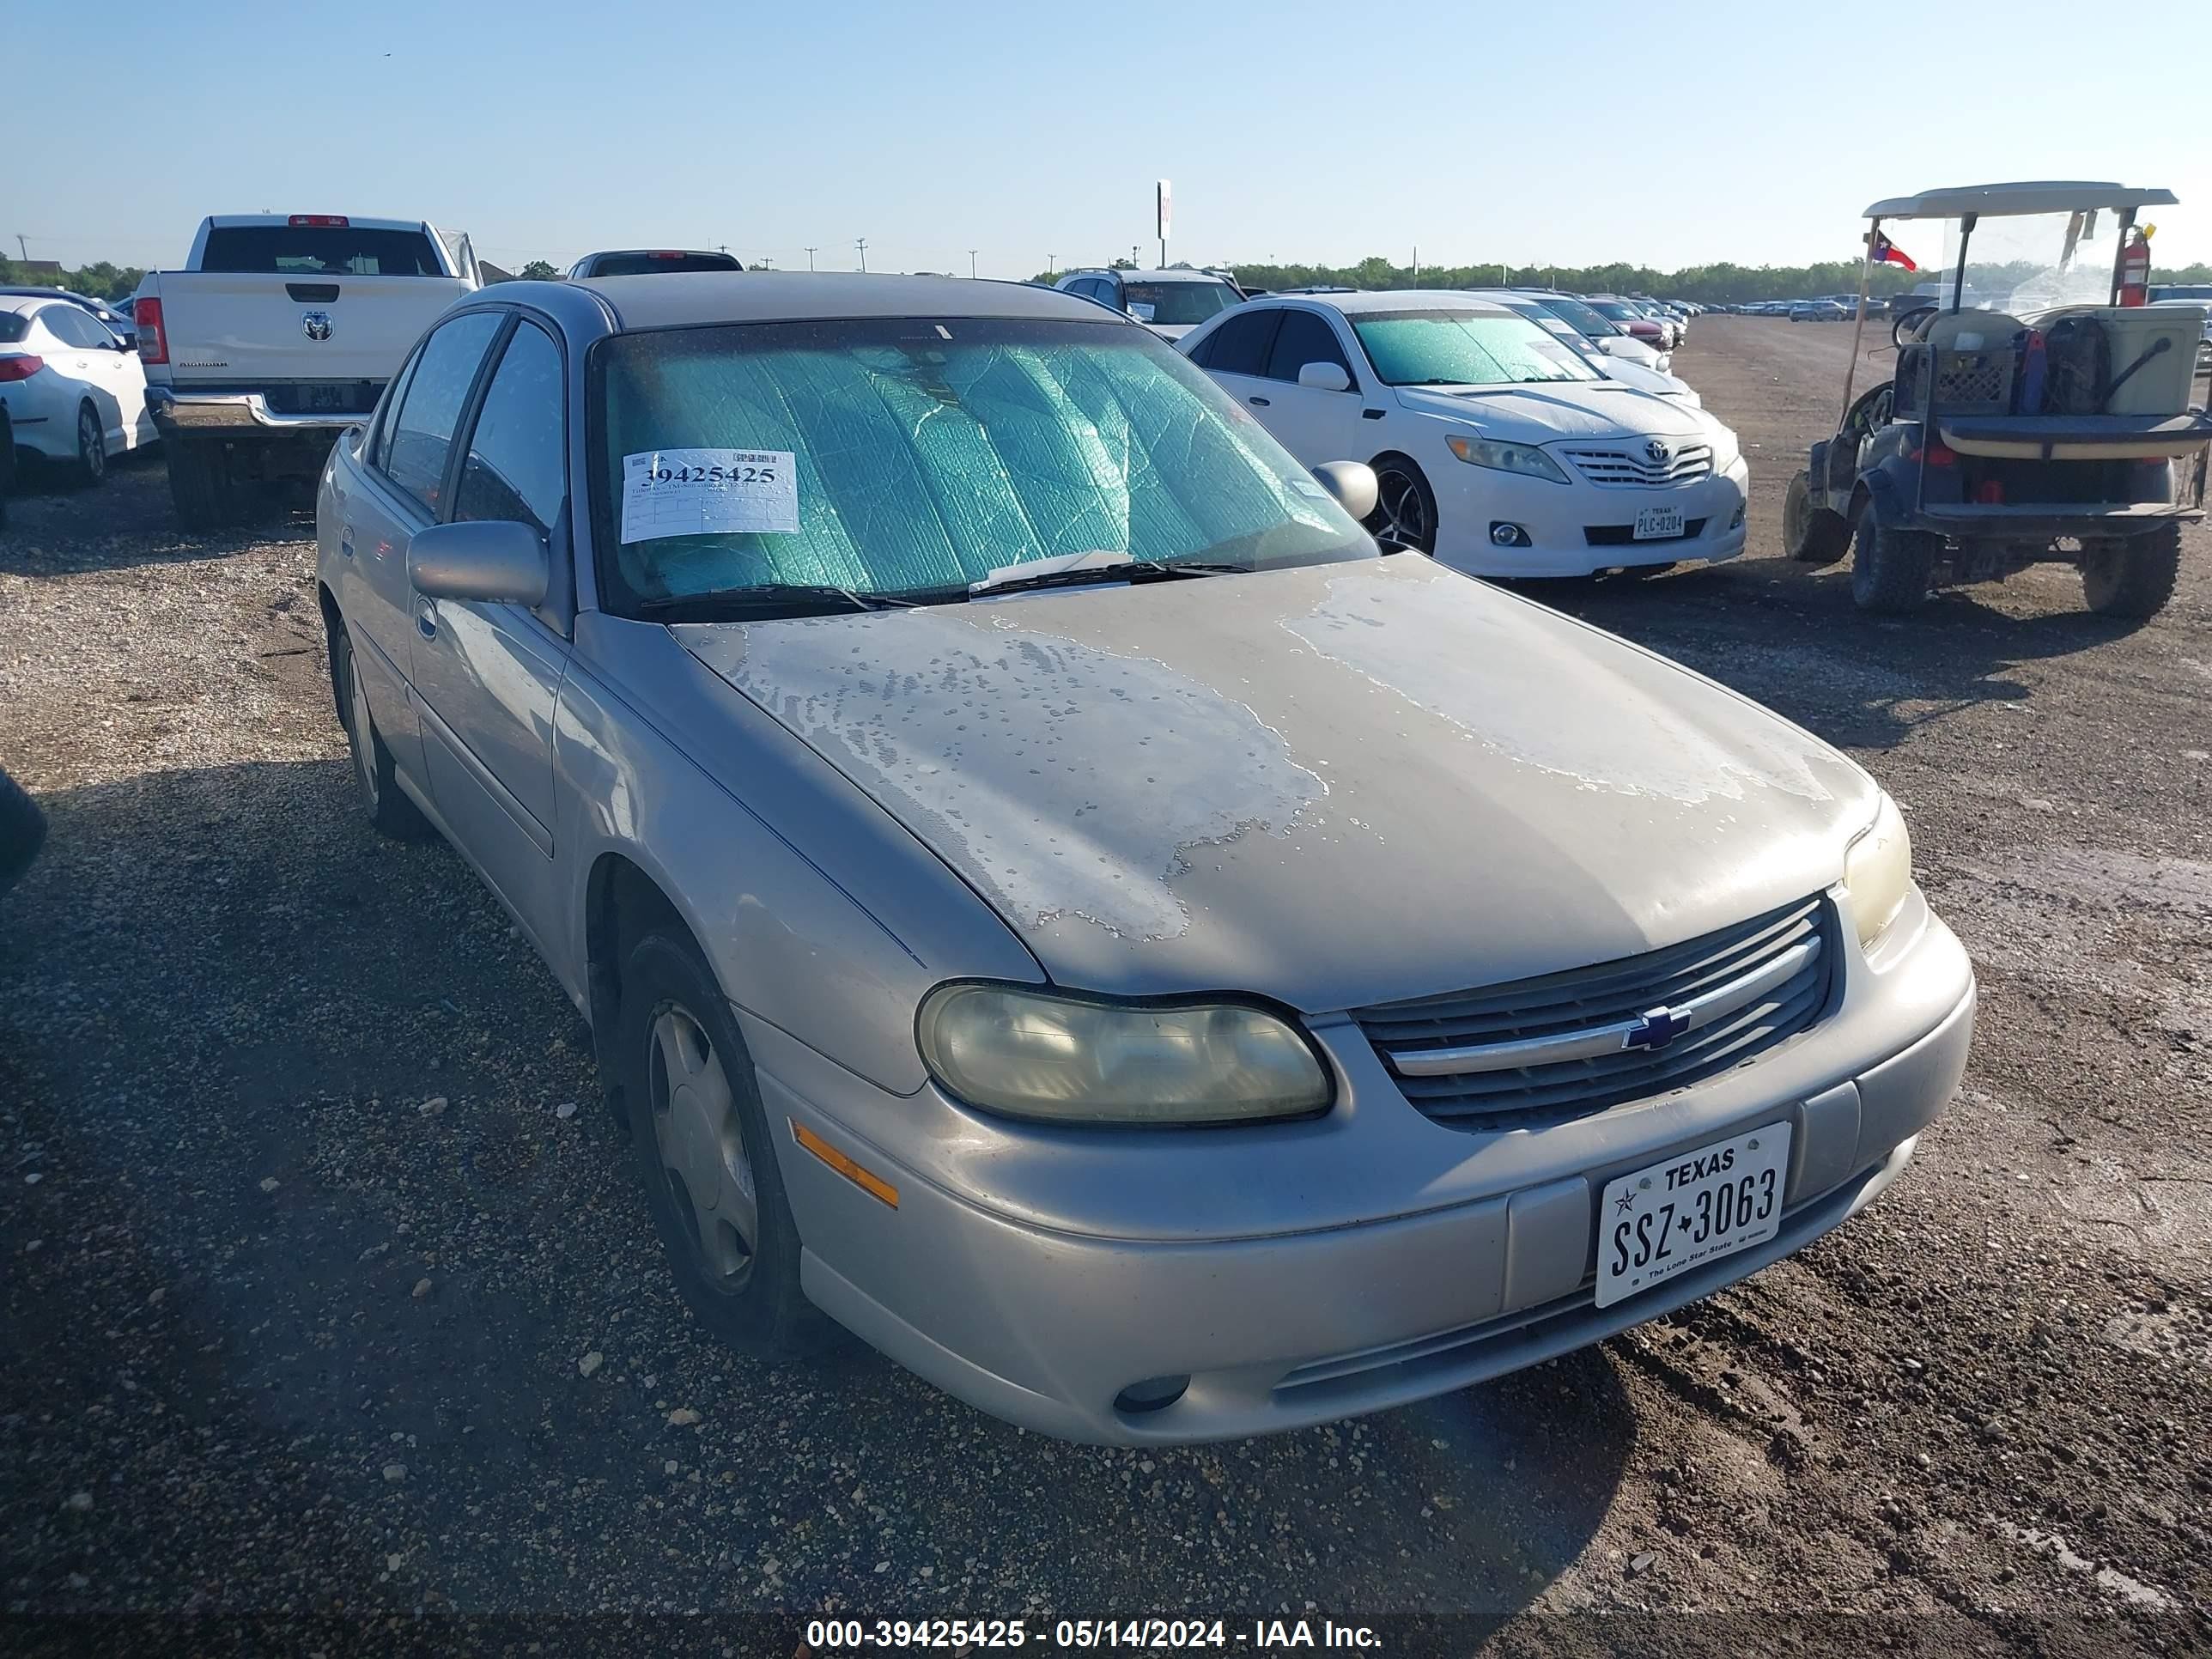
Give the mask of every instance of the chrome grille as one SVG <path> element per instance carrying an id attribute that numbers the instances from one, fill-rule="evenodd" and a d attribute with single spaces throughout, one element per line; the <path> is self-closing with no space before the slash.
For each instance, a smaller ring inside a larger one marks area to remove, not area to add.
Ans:
<path id="1" fill-rule="evenodd" d="M 1541 1127 L 1682 1088 L 1754 1059 L 1813 1024 L 1828 1004 L 1836 956 L 1831 908 L 1817 896 L 1729 928 L 1635 957 L 1472 991 L 1354 1010 L 1354 1018 L 1411 1103 L 1434 1121 L 1472 1132 Z M 1643 1023 L 1662 1010 L 1686 1028 L 1657 1047 L 1631 1040 L 1656 1034 Z"/>
<path id="2" fill-rule="evenodd" d="M 1668 444 L 1668 453 L 1664 459 L 1654 459 L 1647 453 L 1642 440 L 1621 447 L 1591 448 L 1572 447 L 1565 452 L 1577 471 L 1590 483 L 1603 486 L 1647 488 L 1691 483 L 1710 477 L 1713 470 L 1711 446 L 1702 443 Z"/>

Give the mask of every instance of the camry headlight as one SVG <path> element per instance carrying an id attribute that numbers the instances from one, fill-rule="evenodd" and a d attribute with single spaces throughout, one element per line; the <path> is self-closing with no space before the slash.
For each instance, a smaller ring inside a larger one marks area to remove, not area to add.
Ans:
<path id="1" fill-rule="evenodd" d="M 1853 841 L 1846 853 L 1844 879 L 1857 935 L 1863 946 L 1871 945 L 1894 921 L 1905 903 L 1912 883 L 1910 835 L 1895 802 L 1885 791 L 1874 822 Z"/>
<path id="2" fill-rule="evenodd" d="M 1235 1004 L 1118 1003 L 970 981 L 939 987 L 921 1004 L 916 1031 L 921 1054 L 936 1081 L 957 1097 L 980 1109 L 1016 1116 L 1075 1124 L 1191 1125 L 1291 1117 L 1319 1112 L 1331 1102 L 1330 1081 L 1311 1045 L 1285 1020 L 1259 1008 Z"/>
<path id="3" fill-rule="evenodd" d="M 1457 459 L 1472 465 L 1562 483 L 1570 482 L 1565 473 L 1548 454 L 1535 447 L 1492 441 L 1462 434 L 1449 434 L 1445 442 Z"/>

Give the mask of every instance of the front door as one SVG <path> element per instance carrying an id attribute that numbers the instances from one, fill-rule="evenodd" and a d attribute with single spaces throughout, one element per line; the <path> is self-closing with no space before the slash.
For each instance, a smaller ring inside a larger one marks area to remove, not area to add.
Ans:
<path id="1" fill-rule="evenodd" d="M 416 594 L 412 672 L 422 712 L 425 759 L 437 812 L 526 927 L 544 945 L 554 915 L 554 711 L 570 650 L 556 611 L 432 598 Z M 521 521 L 548 543 L 550 556 L 565 561 L 566 505 L 564 370 L 561 349 L 546 331 L 527 319 L 517 321 L 485 387 L 454 479 L 451 520 Z"/>
<path id="2" fill-rule="evenodd" d="M 1270 405 L 1263 416 L 1269 428 L 1291 453 L 1310 467 L 1332 461 L 1366 461 L 1382 447 L 1379 422 L 1363 419 L 1363 410 L 1370 406 L 1334 329 L 1322 313 L 1297 307 L 1285 307 L 1262 370 Z M 1309 363 L 1331 363 L 1342 371 L 1350 385 L 1341 392 L 1299 385 L 1299 371 Z"/>

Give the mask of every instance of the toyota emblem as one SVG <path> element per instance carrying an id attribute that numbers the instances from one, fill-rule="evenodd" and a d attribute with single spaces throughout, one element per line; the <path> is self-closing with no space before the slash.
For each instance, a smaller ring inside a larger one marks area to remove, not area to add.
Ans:
<path id="1" fill-rule="evenodd" d="M 1645 448 L 1647 456 L 1653 463 L 1664 463 L 1669 459 L 1671 452 L 1668 444 L 1657 439 L 1653 439 L 1646 442 Z"/>
<path id="2" fill-rule="evenodd" d="M 326 341 L 331 335 L 332 325 L 330 314 L 322 311 L 310 311 L 304 313 L 301 319 L 302 331 L 308 339 L 318 342 Z"/>

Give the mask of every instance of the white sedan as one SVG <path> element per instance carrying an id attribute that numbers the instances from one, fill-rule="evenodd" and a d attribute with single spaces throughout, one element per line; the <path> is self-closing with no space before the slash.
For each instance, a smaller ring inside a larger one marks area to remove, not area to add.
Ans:
<path id="1" fill-rule="evenodd" d="M 104 480 L 110 457 L 154 441 L 156 434 L 146 409 L 144 374 L 136 353 L 91 314 L 67 300 L 0 296 L 0 404 L 15 450 L 71 470 L 79 482 L 90 484 Z"/>
<path id="2" fill-rule="evenodd" d="M 1177 344 L 1304 465 L 1365 460 L 1376 471 L 1381 498 L 1370 526 L 1381 541 L 1424 551 L 1468 574 L 1499 577 L 1573 576 L 1735 558 L 1744 549 L 1748 472 L 1733 431 L 1704 410 L 1601 377 L 1535 325 L 1497 304 L 1463 295 L 1421 290 L 1255 299 L 1195 330 Z"/>

